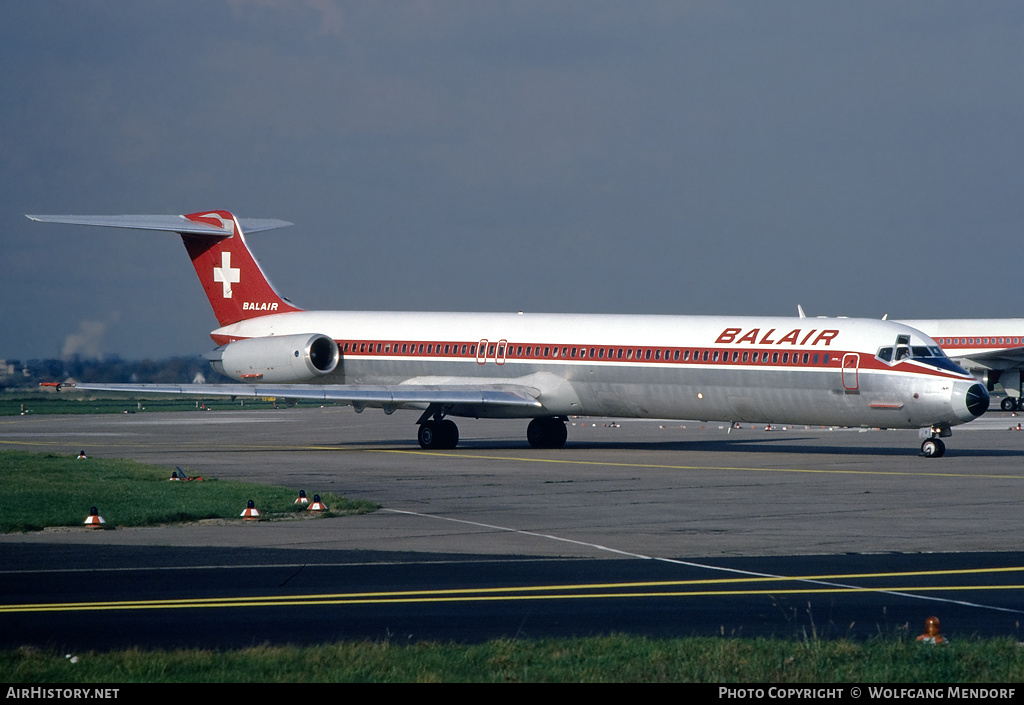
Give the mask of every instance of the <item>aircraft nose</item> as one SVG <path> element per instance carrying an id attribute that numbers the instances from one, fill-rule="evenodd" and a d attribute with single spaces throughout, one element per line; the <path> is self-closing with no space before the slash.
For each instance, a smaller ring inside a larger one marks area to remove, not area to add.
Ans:
<path id="1" fill-rule="evenodd" d="M 953 394 L 954 411 L 957 417 L 964 421 L 969 421 L 982 415 L 989 407 L 990 397 L 985 387 L 979 383 L 959 382 L 954 385 Z"/>

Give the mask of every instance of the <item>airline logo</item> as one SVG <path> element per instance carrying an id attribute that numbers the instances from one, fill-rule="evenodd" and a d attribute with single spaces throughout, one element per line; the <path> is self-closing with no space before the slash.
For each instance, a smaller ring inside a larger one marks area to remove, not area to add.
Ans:
<path id="1" fill-rule="evenodd" d="M 838 330 L 832 329 L 824 330 L 812 329 L 806 333 L 801 329 L 794 329 L 783 335 L 779 336 L 774 327 L 763 334 L 758 327 L 745 332 L 740 328 L 727 328 L 718 337 L 715 342 L 721 344 L 780 345 L 784 344 L 797 345 L 817 345 L 823 343 L 826 347 L 839 334 Z"/>
<path id="2" fill-rule="evenodd" d="M 240 269 L 231 267 L 231 253 L 225 250 L 222 254 L 221 266 L 213 268 L 213 276 L 214 282 L 218 282 L 223 284 L 223 299 L 232 298 L 232 283 L 240 283 Z"/>
<path id="3" fill-rule="evenodd" d="M 230 218 L 226 218 L 215 212 L 203 214 L 192 214 L 185 217 L 194 222 L 200 222 L 226 231 L 229 236 L 234 234 L 235 227 L 234 220 Z"/>

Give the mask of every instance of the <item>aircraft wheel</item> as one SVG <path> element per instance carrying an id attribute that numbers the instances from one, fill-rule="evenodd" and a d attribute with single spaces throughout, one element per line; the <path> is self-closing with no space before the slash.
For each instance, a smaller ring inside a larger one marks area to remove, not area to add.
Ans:
<path id="1" fill-rule="evenodd" d="M 418 433 L 418 440 L 420 447 L 426 450 L 437 449 L 440 439 L 439 430 L 436 423 L 432 421 L 426 421 L 419 426 Z"/>
<path id="2" fill-rule="evenodd" d="M 457 425 L 450 420 L 436 421 L 430 420 L 421 424 L 418 431 L 418 442 L 422 449 L 429 450 L 439 450 L 455 448 L 458 444 L 459 436 Z"/>
<path id="3" fill-rule="evenodd" d="M 446 449 L 453 449 L 458 445 L 459 439 L 459 431 L 457 425 L 451 420 L 445 419 L 438 423 L 438 427 L 442 440 L 441 448 Z"/>
<path id="4" fill-rule="evenodd" d="M 532 448 L 560 448 L 564 446 L 567 439 L 567 428 L 561 419 L 554 417 L 532 419 L 527 430 L 527 440 Z"/>
<path id="5" fill-rule="evenodd" d="M 1015 398 L 1011 397 L 1005 397 L 1001 402 L 1001 409 L 1004 411 L 1013 411 L 1019 408 L 1018 402 Z"/>
<path id="6" fill-rule="evenodd" d="M 926 457 L 943 457 L 945 450 L 945 445 L 939 438 L 931 438 L 923 441 L 921 448 L 921 454 Z"/>

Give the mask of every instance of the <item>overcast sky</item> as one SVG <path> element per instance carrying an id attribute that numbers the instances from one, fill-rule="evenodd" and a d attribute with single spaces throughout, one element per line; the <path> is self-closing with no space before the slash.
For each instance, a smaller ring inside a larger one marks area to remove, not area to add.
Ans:
<path id="1" fill-rule="evenodd" d="M 681 2 L 565 2 L 253 0 L 35 1 L 0 4 L 0 357 L 27 359 L 75 354 L 160 357 L 209 351 L 216 322 L 177 235 L 32 223 L 23 214 L 179 214 L 211 209 L 292 221 L 294 226 L 248 238 L 275 286 L 298 305 L 312 309 L 449 310 L 795 315 L 797 303 L 814 314 L 901 318 L 1022 316 L 1024 201 L 1024 4 L 1007 2 Z"/>

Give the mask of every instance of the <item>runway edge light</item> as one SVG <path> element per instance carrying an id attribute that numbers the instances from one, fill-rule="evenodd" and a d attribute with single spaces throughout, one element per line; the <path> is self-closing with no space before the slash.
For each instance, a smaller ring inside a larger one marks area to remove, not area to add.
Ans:
<path id="1" fill-rule="evenodd" d="M 294 504 L 307 505 L 309 504 L 309 500 L 304 490 L 300 490 L 299 495 L 294 502 Z"/>
<path id="2" fill-rule="evenodd" d="M 94 506 L 90 509 L 90 514 L 86 518 L 83 525 L 93 528 L 101 528 L 106 523 L 102 516 L 98 515 L 98 508 Z"/>
<path id="3" fill-rule="evenodd" d="M 943 644 L 947 643 L 947 639 L 940 633 L 940 622 L 937 617 L 931 616 L 925 620 L 925 632 L 917 637 L 917 641 L 922 643 L 937 644 Z"/>
<path id="4" fill-rule="evenodd" d="M 240 516 L 245 520 L 258 520 L 260 517 L 260 513 L 255 507 L 254 500 L 248 500 L 247 507 Z"/>
<path id="5" fill-rule="evenodd" d="M 318 494 L 314 495 L 313 503 L 309 506 L 308 510 L 313 512 L 317 512 L 326 511 L 327 507 L 322 503 Z"/>

